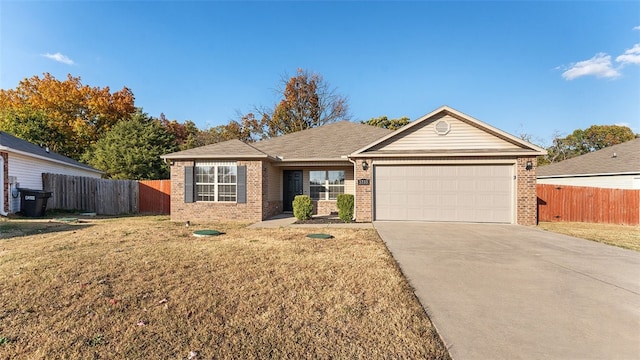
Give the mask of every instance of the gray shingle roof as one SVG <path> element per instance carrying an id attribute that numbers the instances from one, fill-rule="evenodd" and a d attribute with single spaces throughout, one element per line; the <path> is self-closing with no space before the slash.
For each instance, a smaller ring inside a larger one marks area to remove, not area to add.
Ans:
<path id="1" fill-rule="evenodd" d="M 231 140 L 165 155 L 162 157 L 167 159 L 210 158 L 272 158 L 281 157 L 284 161 L 291 160 L 326 160 L 331 159 L 340 160 L 360 148 L 390 133 L 390 130 L 363 124 L 346 121 L 343 121 L 284 135 L 250 144 L 246 144 L 238 140 Z"/>
<path id="2" fill-rule="evenodd" d="M 597 151 L 545 166 L 540 166 L 536 171 L 537 177 L 548 176 L 578 175 L 595 174 L 640 173 L 640 137 L 636 139 L 620 144 L 605 148 Z"/>
<path id="3" fill-rule="evenodd" d="M 255 143 L 255 147 L 268 154 L 281 157 L 285 160 L 296 159 L 339 159 L 352 153 L 362 147 L 388 134 L 392 131 L 369 125 L 346 121 L 342 121 L 289 134 Z"/>
<path id="4" fill-rule="evenodd" d="M 52 151 L 47 152 L 45 147 L 41 147 L 37 145 L 21 139 L 0 130 L 0 149 L 13 150 L 34 155 L 54 161 L 54 162 L 63 163 L 76 167 L 82 168 L 86 170 L 102 173 L 102 172 L 90 166 Z"/>
<path id="5" fill-rule="evenodd" d="M 261 151 L 237 139 L 221 142 L 181 151 L 168 154 L 161 156 L 164 158 L 170 159 L 185 158 L 265 158 L 269 156 Z"/>

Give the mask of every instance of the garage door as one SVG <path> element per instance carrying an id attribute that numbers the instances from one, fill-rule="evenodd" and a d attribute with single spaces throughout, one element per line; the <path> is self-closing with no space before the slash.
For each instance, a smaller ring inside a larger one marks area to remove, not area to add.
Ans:
<path id="1" fill-rule="evenodd" d="M 395 166 L 379 165 L 374 167 L 374 193 L 374 216 L 376 220 L 406 220 L 511 223 L 513 216 L 513 185 L 513 165 L 429 165 Z"/>

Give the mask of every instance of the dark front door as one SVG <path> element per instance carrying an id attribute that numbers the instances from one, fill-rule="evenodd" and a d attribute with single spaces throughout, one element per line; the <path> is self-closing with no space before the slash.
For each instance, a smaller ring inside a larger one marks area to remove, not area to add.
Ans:
<path id="1" fill-rule="evenodd" d="M 296 195 L 301 195 L 303 192 L 302 175 L 302 171 L 298 170 L 285 170 L 283 173 L 283 211 L 293 211 L 293 207 L 292 203 Z"/>

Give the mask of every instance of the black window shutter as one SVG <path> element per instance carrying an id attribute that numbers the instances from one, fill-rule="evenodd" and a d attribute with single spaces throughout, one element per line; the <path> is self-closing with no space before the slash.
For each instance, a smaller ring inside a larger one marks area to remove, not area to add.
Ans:
<path id="1" fill-rule="evenodd" d="M 194 203 L 194 192 L 195 194 L 194 187 L 194 166 L 185 166 L 184 171 L 185 171 L 184 176 L 184 203 Z"/>
<path id="2" fill-rule="evenodd" d="M 246 166 L 238 166 L 237 169 L 237 203 L 246 203 L 247 201 L 246 190 Z"/>

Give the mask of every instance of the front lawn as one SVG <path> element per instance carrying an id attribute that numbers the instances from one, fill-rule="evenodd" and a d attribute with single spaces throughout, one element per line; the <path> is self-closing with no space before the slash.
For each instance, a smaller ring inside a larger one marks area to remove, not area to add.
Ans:
<path id="1" fill-rule="evenodd" d="M 200 359 L 223 358 L 415 358 L 448 359 L 448 354 L 410 287 L 374 230 L 366 229 L 331 229 L 334 240 L 306 239 L 309 229 L 249 229 L 233 224 L 195 224 L 188 228 L 165 217 L 137 217 L 94 221 L 78 224 L 65 224 L 65 228 L 0 239 L 0 352 L 3 358 L 123 358 L 134 359 L 189 358 Z M 223 236 L 203 238 L 191 236 L 194 230 L 212 228 L 225 232 Z M 2 225 L 17 235 L 19 226 L 9 221 Z"/>
<path id="2" fill-rule="evenodd" d="M 537 226 L 542 229 L 581 238 L 637 251 L 640 251 L 640 226 L 630 226 L 611 224 L 581 223 L 570 222 L 542 222 Z"/>

